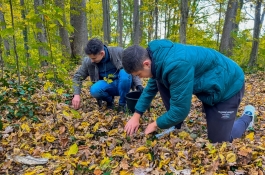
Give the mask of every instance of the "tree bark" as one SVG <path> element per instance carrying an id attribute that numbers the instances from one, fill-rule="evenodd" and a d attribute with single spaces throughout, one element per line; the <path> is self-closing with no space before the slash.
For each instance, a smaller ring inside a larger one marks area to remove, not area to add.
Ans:
<path id="1" fill-rule="evenodd" d="M 17 71 L 18 81 L 18 88 L 20 85 L 20 81 L 21 83 L 20 78 L 20 71 L 19 60 L 16 47 L 17 47 L 16 44 L 15 34 L 13 34 L 13 45 L 15 56 L 16 66 L 17 70 L 15 71 Z M 11 15 L 11 19 L 12 27 L 15 31 L 14 21 L 13 8 L 11 0 L 9 0 L 10 9 Z"/>
<path id="2" fill-rule="evenodd" d="M 10 54 L 10 47 L 8 39 L 2 38 L 3 44 L 4 44 L 4 48 L 6 56 L 9 56 Z M 5 30 L 6 28 L 5 18 L 3 13 L 0 9 L 0 23 L 2 24 L 1 27 L 2 25 L 2 30 Z M 2 9 L 2 4 L 0 1 L 0 6 Z"/>
<path id="3" fill-rule="evenodd" d="M 40 22 L 38 22 L 37 21 L 36 26 L 41 32 L 38 31 L 37 34 L 37 42 L 41 45 L 46 45 L 47 43 L 47 39 L 45 33 L 45 29 L 43 24 L 44 20 L 43 15 L 40 14 L 38 8 L 40 6 L 44 5 L 44 1 L 42 0 L 34 0 L 34 4 L 35 14 L 39 16 L 40 20 Z M 39 54 L 41 62 L 41 66 L 47 66 L 48 64 L 47 60 L 46 60 L 48 56 L 48 52 L 47 51 L 43 46 L 39 46 Z"/>
<path id="4" fill-rule="evenodd" d="M 220 52 L 226 54 L 224 55 L 230 56 L 232 55 L 232 51 L 234 44 L 234 39 L 232 35 L 236 28 L 236 20 L 238 5 L 238 0 L 229 0 L 225 17 L 225 22 L 223 28 L 223 29 L 220 46 Z"/>
<path id="5" fill-rule="evenodd" d="M 72 41 L 71 45 L 72 53 L 72 59 L 73 57 L 75 61 L 79 62 L 79 59 L 84 56 L 84 48 L 87 43 L 88 39 L 87 20 L 86 13 L 85 8 L 86 10 L 86 0 L 71 0 L 71 5 L 70 20 L 71 24 L 74 28 L 74 31 L 71 37 Z"/>
<path id="6" fill-rule="evenodd" d="M 110 21 L 110 14 L 109 10 L 110 12 L 109 0 L 102 0 L 103 14 L 103 22 L 104 38 L 104 43 L 107 44 L 111 43 L 111 39 L 110 34 L 111 36 Z"/>
<path id="7" fill-rule="evenodd" d="M 28 29 L 26 25 L 25 26 L 22 32 L 23 34 L 24 46 L 25 52 L 25 56 L 27 64 L 27 70 L 29 74 L 29 60 L 30 56 L 29 52 L 28 39 Z M 26 18 L 26 13 L 24 4 L 24 0 L 20 0 L 20 4 L 22 8 L 21 13 L 22 18 L 25 22 Z"/>
<path id="8" fill-rule="evenodd" d="M 64 3 L 65 5 L 65 0 L 55 0 L 55 4 L 63 10 L 63 14 L 62 19 L 63 24 L 62 25 L 59 21 L 57 22 L 59 27 L 59 34 L 61 39 L 62 51 L 62 55 L 67 58 L 70 58 L 72 54 L 70 43 L 69 36 L 67 29 L 65 28 L 66 24 L 65 8 Z"/>
<path id="9" fill-rule="evenodd" d="M 143 37 L 143 33 L 144 21 L 144 16 L 143 18 L 144 13 L 142 9 L 141 11 L 141 9 L 143 5 L 143 0 L 140 0 L 140 15 L 139 13 L 140 17 L 139 15 L 140 20 L 139 18 L 140 22 L 139 26 L 140 28 L 140 35 L 139 33 L 140 43 L 141 43 Z"/>
<path id="10" fill-rule="evenodd" d="M 118 0 L 118 21 L 117 23 L 118 27 L 117 25 L 118 31 L 118 45 L 121 47 L 123 47 L 123 43 L 122 39 L 123 35 L 122 36 L 123 26 L 122 9 L 122 0 Z"/>
<path id="11" fill-rule="evenodd" d="M 138 0 L 134 0 L 134 5 L 133 20 L 133 43 L 138 45 L 140 42 L 140 28 L 139 13 L 139 2 Z"/>
<path id="12" fill-rule="evenodd" d="M 155 0 L 155 7 L 154 11 L 155 19 L 155 34 L 154 39 L 157 39 L 158 37 L 158 0 Z"/>
<path id="13" fill-rule="evenodd" d="M 180 25 L 180 43 L 186 44 L 186 32 L 187 24 L 189 9 L 188 4 L 188 0 L 181 0 L 181 9 L 180 7 L 181 12 Z"/>
<path id="14" fill-rule="evenodd" d="M 250 58 L 248 64 L 249 67 L 253 67 L 256 66 L 258 53 L 259 39 L 261 23 L 261 5 L 262 1 L 261 0 L 257 0 L 255 8 L 255 14 L 254 25 L 253 36 L 252 47 L 250 55 Z"/>

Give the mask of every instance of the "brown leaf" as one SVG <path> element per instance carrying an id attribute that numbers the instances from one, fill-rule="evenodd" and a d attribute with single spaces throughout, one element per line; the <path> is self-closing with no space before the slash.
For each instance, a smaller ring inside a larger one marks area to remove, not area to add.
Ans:
<path id="1" fill-rule="evenodd" d="M 63 134 L 64 133 L 66 128 L 64 127 L 66 126 L 60 126 L 59 130 L 59 134 Z"/>
<path id="2" fill-rule="evenodd" d="M 120 167 L 124 169 L 124 170 L 128 170 L 129 168 L 128 162 L 127 159 L 122 159 L 122 161 L 120 163 Z"/>
<path id="3" fill-rule="evenodd" d="M 12 162 L 12 160 L 7 160 L 9 161 L 5 161 L 2 166 L 1 169 L 6 170 L 7 168 L 8 170 Z"/>
<path id="4" fill-rule="evenodd" d="M 60 143 L 62 147 L 65 147 L 67 144 L 69 139 L 66 137 L 62 138 L 60 138 Z"/>
<path id="5" fill-rule="evenodd" d="M 239 149 L 241 150 L 237 153 L 240 155 L 244 156 L 248 156 L 248 154 L 252 152 L 252 149 L 250 148 L 243 147 Z"/>
<path id="6" fill-rule="evenodd" d="M 103 172 L 99 169 L 95 169 L 94 171 L 94 175 L 101 175 Z"/>

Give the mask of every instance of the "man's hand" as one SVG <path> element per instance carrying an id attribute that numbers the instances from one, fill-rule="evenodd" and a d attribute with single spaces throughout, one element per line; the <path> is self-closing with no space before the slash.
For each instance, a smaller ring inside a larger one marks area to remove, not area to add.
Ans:
<path id="1" fill-rule="evenodd" d="M 144 88 L 143 87 L 142 85 L 138 85 L 137 87 L 136 85 L 136 90 L 140 92 L 142 92 Z"/>
<path id="2" fill-rule="evenodd" d="M 72 100 L 72 104 L 74 108 L 74 109 L 78 109 L 80 106 L 80 102 L 81 100 L 80 95 L 74 95 L 74 98 Z"/>
<path id="3" fill-rule="evenodd" d="M 156 122 L 157 121 L 153 122 L 147 126 L 147 128 L 145 130 L 145 135 L 149 134 L 155 131 L 156 131 L 157 127 L 158 129 Z"/>
<path id="4" fill-rule="evenodd" d="M 127 134 L 127 135 L 131 135 L 137 132 L 138 129 L 140 124 L 139 125 L 140 115 L 141 114 L 135 113 L 134 114 L 131 118 L 127 123 L 125 126 L 125 128 L 124 128 Z"/>

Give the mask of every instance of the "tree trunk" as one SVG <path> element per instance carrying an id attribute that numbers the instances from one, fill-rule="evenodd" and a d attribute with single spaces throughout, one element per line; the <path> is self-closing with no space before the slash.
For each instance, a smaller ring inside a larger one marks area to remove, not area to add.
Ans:
<path id="1" fill-rule="evenodd" d="M 28 29 L 26 25 L 25 26 L 22 32 L 23 34 L 24 45 L 25 55 L 26 60 L 27 64 L 27 70 L 29 74 L 29 60 L 30 56 L 29 52 L 28 39 Z M 20 0 L 20 4 L 22 8 L 21 13 L 22 18 L 25 22 L 26 18 L 26 13 L 24 4 L 24 0 Z"/>
<path id="2" fill-rule="evenodd" d="M 4 48 L 6 56 L 9 56 L 10 54 L 10 48 L 9 41 L 7 39 L 3 38 L 2 38 L 4 46 Z M 0 9 L 0 21 L 2 28 L 2 30 L 5 30 L 6 29 L 6 25 L 4 15 L 2 11 Z M 2 8 L 2 4 L 0 1 L 0 8 Z"/>
<path id="3" fill-rule="evenodd" d="M 222 13 L 222 9 L 221 11 L 222 7 L 222 2 L 220 2 L 219 5 L 220 8 L 219 9 L 218 26 L 217 29 L 217 43 L 216 44 L 218 49 L 219 44 L 220 34 L 221 19 Z"/>
<path id="4" fill-rule="evenodd" d="M 109 0 L 102 0 L 103 12 L 103 22 L 104 38 L 104 43 L 107 44 L 111 43 L 111 39 L 110 34 L 111 36 L 110 21 L 110 14 L 109 10 L 110 12 Z"/>
<path id="5" fill-rule="evenodd" d="M 75 61 L 79 62 L 79 59 L 84 56 L 84 48 L 87 43 L 88 39 L 87 20 L 86 13 L 85 8 L 86 10 L 86 0 L 71 0 L 71 5 L 70 20 L 71 24 L 74 28 L 74 31 L 71 37 L 72 41 L 71 45 L 72 53 L 72 59 L 73 57 Z"/>
<path id="6" fill-rule="evenodd" d="M 189 9 L 188 4 L 188 0 L 181 0 L 181 5 L 180 9 L 181 13 L 180 24 L 180 43 L 186 44 L 186 32 L 187 24 Z"/>
<path id="7" fill-rule="evenodd" d="M 261 0 L 257 0 L 255 8 L 255 16 L 254 23 L 253 38 L 252 47 L 249 62 L 248 61 L 248 66 L 251 67 L 256 66 L 258 53 L 259 40 L 261 20 L 261 5 L 262 1 Z"/>
<path id="8" fill-rule="evenodd" d="M 122 0 L 118 0 L 118 20 L 117 24 L 118 32 L 118 45 L 121 47 L 123 47 L 123 43 L 122 39 L 123 35 L 122 37 L 123 25 L 122 10 Z"/>
<path id="9" fill-rule="evenodd" d="M 149 19 L 148 22 L 148 41 L 149 43 L 152 39 L 153 29 L 154 31 L 153 26 L 153 11 L 152 10 L 148 13 L 150 13 L 150 15 L 148 19 Z"/>
<path id="10" fill-rule="evenodd" d="M 154 39 L 157 39 L 158 37 L 158 0 L 155 0 L 155 7 L 154 11 L 155 19 L 155 34 Z"/>
<path id="11" fill-rule="evenodd" d="M 164 37 L 167 37 L 167 19 L 168 21 L 167 17 L 168 9 L 168 4 L 165 4 L 165 8 L 164 19 Z"/>
<path id="12" fill-rule="evenodd" d="M 35 14 L 39 16 L 41 22 L 37 22 L 36 25 L 36 27 L 40 30 L 37 33 L 37 42 L 41 45 L 46 45 L 47 43 L 47 39 L 45 33 L 45 29 L 43 23 L 44 22 L 43 15 L 40 14 L 38 8 L 40 6 L 44 5 L 44 1 L 42 0 L 34 0 L 34 4 Z M 39 54 L 41 62 L 41 66 L 47 66 L 48 64 L 47 60 L 46 60 L 48 56 L 48 52 L 47 51 L 43 46 L 39 46 Z M 39 32 L 40 31 L 42 32 Z"/>
<path id="13" fill-rule="evenodd" d="M 134 0 L 134 5 L 133 20 L 133 43 L 135 44 L 139 44 L 140 42 L 140 28 L 139 13 L 139 2 L 138 0 Z"/>
<path id="14" fill-rule="evenodd" d="M 20 78 L 20 71 L 19 60 L 16 47 L 17 47 L 16 45 L 15 32 L 13 35 L 13 45 L 15 56 L 16 66 L 17 70 L 16 70 L 17 72 L 18 82 L 17 86 L 18 85 L 17 87 L 21 86 L 20 85 L 20 81 L 21 83 Z M 13 8 L 11 0 L 9 0 L 10 9 L 11 15 L 11 19 L 12 27 L 15 31 L 14 21 Z"/>
<path id="15" fill-rule="evenodd" d="M 143 10 L 140 10 L 140 19 L 139 18 L 140 22 L 139 26 L 140 28 L 140 35 L 139 33 L 140 43 L 141 43 L 143 36 L 143 29 L 144 23 L 143 14 L 144 16 Z M 140 0 L 140 9 L 142 8 L 143 4 L 143 0 Z"/>
<path id="16" fill-rule="evenodd" d="M 236 0 L 229 0 L 227 7 L 227 9 L 223 29 L 220 46 L 220 52 L 224 53 L 225 55 L 230 56 L 232 55 L 232 51 L 234 44 L 234 39 L 232 35 L 232 34 L 235 30 L 236 26 L 236 20 L 238 5 L 238 1 Z"/>
<path id="17" fill-rule="evenodd" d="M 59 21 L 57 22 L 59 27 L 59 33 L 61 40 L 62 49 L 62 53 L 63 57 L 70 58 L 72 53 L 71 52 L 71 48 L 70 44 L 69 35 L 67 29 L 65 28 L 66 24 L 65 8 L 64 3 L 65 5 L 65 0 L 56 0 L 55 2 L 56 6 L 60 7 L 63 11 L 62 21 L 63 23 L 62 25 Z"/>

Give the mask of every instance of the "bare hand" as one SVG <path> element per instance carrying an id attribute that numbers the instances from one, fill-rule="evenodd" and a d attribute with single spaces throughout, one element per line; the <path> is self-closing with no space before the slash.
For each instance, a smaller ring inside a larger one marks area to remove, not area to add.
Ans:
<path id="1" fill-rule="evenodd" d="M 155 122 L 153 122 L 150 124 L 149 124 L 145 130 L 145 135 L 149 134 L 157 130 L 158 126 L 157 128 L 156 120 Z"/>
<path id="2" fill-rule="evenodd" d="M 135 113 L 134 114 L 128 122 L 126 123 L 125 128 L 124 128 L 127 134 L 127 135 L 131 135 L 137 132 L 138 129 L 140 124 L 139 125 L 140 115 L 141 114 Z"/>
<path id="3" fill-rule="evenodd" d="M 74 95 L 74 98 L 72 100 L 72 104 L 74 108 L 74 109 L 78 109 L 80 106 L 80 102 L 81 100 L 80 95 Z"/>

